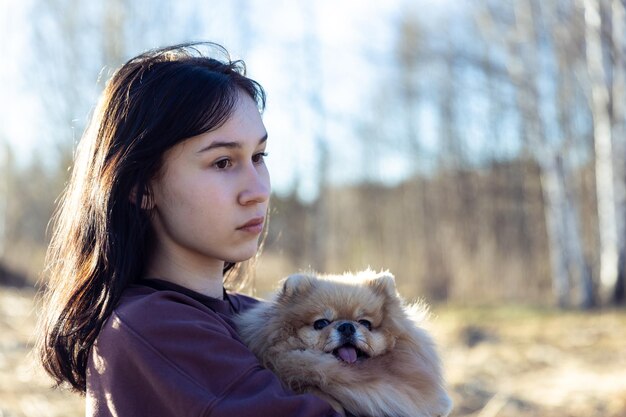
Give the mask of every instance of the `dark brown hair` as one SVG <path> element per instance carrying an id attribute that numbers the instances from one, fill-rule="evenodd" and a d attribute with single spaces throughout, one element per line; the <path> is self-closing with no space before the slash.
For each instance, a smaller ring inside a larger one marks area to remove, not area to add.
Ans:
<path id="1" fill-rule="evenodd" d="M 255 100 L 261 111 L 265 105 L 265 93 L 259 84 L 245 76 L 245 64 L 241 61 L 231 61 L 225 49 L 218 45 L 209 43 L 192 43 L 152 50 L 129 60 L 109 80 L 79 145 L 71 177 L 54 217 L 52 240 L 48 250 L 46 274 L 47 281 L 44 293 L 38 345 L 43 366 L 58 384 L 68 383 L 73 389 L 84 392 L 86 388 L 86 369 L 89 352 L 103 323 L 111 313 L 125 288 L 142 274 L 150 249 L 149 244 L 151 233 L 149 213 L 132 201 L 141 202 L 144 197 L 150 198 L 148 183 L 161 169 L 163 153 L 185 139 L 219 128 L 232 113 L 239 93 L 243 91 Z M 222 60 L 207 56 L 205 50 L 221 54 Z M 234 265 L 227 264 L 225 272 Z"/>

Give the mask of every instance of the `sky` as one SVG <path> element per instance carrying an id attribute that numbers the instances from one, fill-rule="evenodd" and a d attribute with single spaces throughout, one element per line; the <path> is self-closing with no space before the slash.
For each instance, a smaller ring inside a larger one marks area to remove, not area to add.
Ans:
<path id="1" fill-rule="evenodd" d="M 8 141 L 9 145 L 20 158 L 26 158 L 36 148 L 38 132 L 37 123 L 33 123 L 33 113 L 37 114 L 41 112 L 38 99 L 34 91 L 28 89 L 21 69 L 25 62 L 29 47 L 29 35 L 26 29 L 27 13 L 31 0 L 18 1 L 6 0 L 0 0 L 0 54 L 3 58 L 0 68 L 0 141 Z"/>
<path id="2" fill-rule="evenodd" d="M 362 172 L 362 165 L 355 162 L 362 151 L 349 121 L 365 112 L 388 74 L 383 60 L 394 40 L 393 23 L 401 9 L 402 0 L 371 1 L 347 0 L 290 1 L 286 0 L 242 1 L 211 2 L 210 7 L 201 7 L 202 15 L 194 26 L 185 32 L 189 38 L 213 40 L 226 46 L 233 56 L 245 59 L 251 77 L 257 79 L 267 91 L 268 99 L 264 120 L 270 134 L 268 165 L 272 176 L 274 190 L 280 193 L 296 188 L 302 199 L 314 199 L 319 178 L 315 174 L 321 153 L 319 138 L 329 141 L 330 173 L 332 181 L 339 183 L 355 181 Z M 35 61 L 32 56 L 33 37 L 29 25 L 29 11 L 36 0 L 0 0 L 0 53 L 4 63 L 0 68 L 0 143 L 5 140 L 20 161 L 27 161 L 36 153 L 45 155 L 53 144 L 46 140 L 45 104 L 23 74 Z M 463 2 L 448 0 L 422 0 L 413 2 L 426 22 L 433 22 L 443 15 L 455 12 Z M 375 169 L 374 174 L 389 182 L 400 181 L 411 169 L 411 163 L 390 153 Z M 172 11 L 184 15 L 186 7 L 198 8 L 198 4 L 209 5 L 206 1 L 198 2 L 180 2 Z M 246 17 L 247 27 L 241 28 L 237 5 L 247 4 Z M 312 100 L 320 105 L 333 117 L 322 119 L 311 107 Z M 91 108 L 76 114 L 76 126 L 83 126 Z M 423 126 L 436 128 L 427 112 L 421 119 Z M 68 131 L 68 140 L 78 140 L 81 131 Z M 310 36 L 318 36 L 318 43 L 306 43 Z M 97 93 L 97 74 L 93 73 L 93 87 Z M 380 65 L 372 65 L 372 56 L 382 60 Z M 164 43 L 174 43 L 184 39 L 173 38 Z"/>

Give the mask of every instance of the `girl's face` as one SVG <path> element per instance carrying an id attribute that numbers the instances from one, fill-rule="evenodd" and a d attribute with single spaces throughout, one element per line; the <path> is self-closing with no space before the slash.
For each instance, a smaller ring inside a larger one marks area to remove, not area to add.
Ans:
<path id="1" fill-rule="evenodd" d="M 269 174 L 264 160 L 267 134 L 255 102 L 246 93 L 240 93 L 235 109 L 226 123 L 217 129 L 188 139 L 176 145 L 165 153 L 162 171 L 151 183 L 152 199 L 152 222 L 157 238 L 155 256 L 161 258 L 156 263 L 169 265 L 166 269 L 179 265 L 187 269 L 197 267 L 204 271 L 208 267 L 223 268 L 224 261 L 237 262 L 246 260 L 255 255 L 265 219 L 270 193 L 270 183 Z"/>

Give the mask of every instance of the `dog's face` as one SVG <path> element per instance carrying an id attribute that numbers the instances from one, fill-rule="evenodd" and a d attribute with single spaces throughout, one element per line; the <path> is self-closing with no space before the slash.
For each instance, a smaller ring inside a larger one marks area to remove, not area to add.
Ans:
<path id="1" fill-rule="evenodd" d="M 334 355 L 338 360 L 351 364 L 377 356 L 393 349 L 396 339 L 393 320 L 390 316 L 395 309 L 399 308 L 399 301 L 397 296 L 393 276 L 386 274 L 375 274 L 369 270 L 356 275 L 334 276 L 293 275 L 287 278 L 277 300 L 283 312 L 283 318 L 288 324 L 295 337 L 290 342 L 293 348 L 313 350 Z"/>

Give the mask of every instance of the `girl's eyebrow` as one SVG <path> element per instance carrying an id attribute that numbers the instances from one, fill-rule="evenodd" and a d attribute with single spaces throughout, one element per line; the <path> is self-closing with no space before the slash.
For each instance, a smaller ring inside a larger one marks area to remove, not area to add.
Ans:
<path id="1" fill-rule="evenodd" d="M 241 142 L 231 141 L 216 141 L 203 148 L 196 153 L 200 153 L 219 148 L 238 149 L 242 147 Z M 257 146 L 267 141 L 268 137 L 267 132 L 259 141 Z"/>

